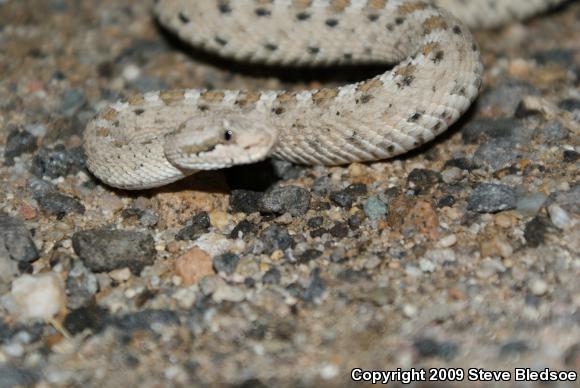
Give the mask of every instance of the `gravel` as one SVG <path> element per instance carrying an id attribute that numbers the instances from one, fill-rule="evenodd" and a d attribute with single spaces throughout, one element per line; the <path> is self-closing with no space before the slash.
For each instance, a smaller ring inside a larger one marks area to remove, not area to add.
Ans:
<path id="1" fill-rule="evenodd" d="M 72 241 L 75 252 L 83 262 L 86 267 L 96 272 L 110 271 L 116 269 L 127 267 L 137 276 L 145 266 L 153 264 L 156 254 L 153 238 L 149 235 L 141 232 L 135 231 L 100 229 L 94 229 L 77 232 L 72 236 Z"/>
<path id="2" fill-rule="evenodd" d="M 468 200 L 468 210 L 474 211 L 480 213 L 494 213 L 515 208 L 516 206 L 517 197 L 514 189 L 505 185 L 489 183 L 483 183 L 476 187 Z"/>

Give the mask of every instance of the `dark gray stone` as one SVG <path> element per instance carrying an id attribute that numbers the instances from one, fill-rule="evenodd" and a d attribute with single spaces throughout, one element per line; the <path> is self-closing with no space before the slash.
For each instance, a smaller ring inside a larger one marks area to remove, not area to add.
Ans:
<path id="1" fill-rule="evenodd" d="M 110 318 L 111 324 L 123 330 L 129 331 L 140 330 L 151 330 L 153 324 L 159 324 L 171 326 L 178 326 L 180 323 L 179 317 L 176 312 L 169 310 L 159 310 L 149 309 L 114 317 Z"/>
<path id="2" fill-rule="evenodd" d="M 302 299 L 308 302 L 311 302 L 321 297 L 324 293 L 326 289 L 326 286 L 323 280 L 320 276 L 320 268 L 316 268 L 311 271 L 310 278 L 310 282 L 304 291 L 302 295 Z"/>
<path id="3" fill-rule="evenodd" d="M 493 213 L 516 208 L 517 199 L 515 190 L 508 186 L 499 184 L 487 183 L 482 183 L 476 187 L 468 200 L 468 210 L 480 213 Z"/>
<path id="4" fill-rule="evenodd" d="M 557 145 L 561 142 L 567 139 L 569 136 L 568 130 L 564 126 L 558 122 L 554 121 L 547 124 L 543 127 L 538 128 L 535 133 L 541 143 Z"/>
<path id="5" fill-rule="evenodd" d="M 334 226 L 329 230 L 330 234 L 334 237 L 340 239 L 347 237 L 349 232 L 349 228 L 347 223 L 345 222 L 336 222 Z"/>
<path id="6" fill-rule="evenodd" d="M 109 320 L 109 311 L 105 308 L 92 303 L 75 309 L 72 309 L 66 317 L 63 324 L 65 328 L 69 333 L 74 335 L 82 332 L 86 329 L 90 330 L 94 333 L 98 333 L 105 328 Z"/>
<path id="7" fill-rule="evenodd" d="M 429 190 L 442 181 L 442 175 L 438 172 L 426 169 L 413 169 L 407 178 L 407 183 L 413 186 L 415 192 L 424 192 Z"/>
<path id="8" fill-rule="evenodd" d="M 14 365 L 6 363 L 0 363 L 0 387 L 6 388 L 13 387 L 33 387 L 40 377 L 38 373 L 34 371 L 23 369 Z"/>
<path id="9" fill-rule="evenodd" d="M 516 142 L 507 138 L 499 138 L 495 139 L 492 139 L 479 146 L 474 154 L 473 161 L 475 165 L 488 168 L 494 171 L 515 163 L 524 157 L 525 153 L 519 150 Z"/>
<path id="10" fill-rule="evenodd" d="M 536 216 L 530 221 L 526 225 L 524 231 L 524 237 L 526 240 L 526 244 L 531 247 L 537 247 L 545 242 L 545 237 L 548 232 L 550 228 L 551 224 L 548 219 L 542 216 Z"/>
<path id="11" fill-rule="evenodd" d="M 271 162 L 273 169 L 275 175 L 282 180 L 286 180 L 295 179 L 299 178 L 303 167 L 294 164 L 290 162 L 278 159 L 272 159 Z"/>
<path id="12" fill-rule="evenodd" d="M 279 284 L 281 279 L 281 274 L 279 270 L 275 267 L 271 267 L 271 268 L 267 270 L 265 274 L 263 275 L 262 280 L 263 284 Z"/>
<path id="13" fill-rule="evenodd" d="M 74 233 L 72 239 L 74 251 L 81 259 L 87 268 L 95 272 L 105 272 L 121 268 L 128 267 L 132 273 L 138 275 L 145 266 L 153 264 L 156 254 L 155 246 L 153 238 L 148 234 L 135 231 L 131 231 L 104 229 L 94 229 Z"/>
<path id="14" fill-rule="evenodd" d="M 420 338 L 415 340 L 413 344 L 419 356 L 423 358 L 440 358 L 449 361 L 456 357 L 459 348 L 460 347 L 456 344 L 448 342 L 439 342 L 435 340 L 428 338 Z"/>
<path id="15" fill-rule="evenodd" d="M 320 228 L 323 224 L 324 220 L 324 218 L 320 216 L 316 216 L 318 217 L 313 217 L 307 220 L 307 226 L 312 229 Z"/>
<path id="16" fill-rule="evenodd" d="M 235 212 L 250 213 L 257 212 L 259 207 L 259 202 L 263 195 L 263 193 L 253 191 L 245 190 L 232 190 L 230 197 L 230 207 L 232 212 L 237 213 Z"/>
<path id="17" fill-rule="evenodd" d="M 322 176 L 322 177 L 317 178 L 314 182 L 312 186 L 312 191 L 319 195 L 324 196 L 328 195 L 331 189 L 332 185 L 332 181 L 330 177 L 326 176 Z"/>
<path id="18" fill-rule="evenodd" d="M 60 111 L 66 116 L 72 116 L 79 112 L 82 108 L 86 105 L 87 101 L 86 97 L 83 91 L 79 89 L 68 89 L 63 95 L 61 100 Z"/>
<path id="19" fill-rule="evenodd" d="M 66 215 L 71 213 L 84 214 L 85 208 L 83 204 L 78 200 L 74 198 L 58 192 L 48 192 L 40 196 L 34 196 L 39 205 L 42 210 L 54 215 L 59 219 L 62 219 Z"/>
<path id="20" fill-rule="evenodd" d="M 244 239 L 257 233 L 258 229 L 257 225 L 247 220 L 242 220 L 234 227 L 230 234 L 230 239 L 235 239 L 240 238 L 240 235 Z"/>
<path id="21" fill-rule="evenodd" d="M 567 99 L 562 100 L 558 103 L 558 107 L 565 110 L 572 112 L 579 110 L 580 110 L 580 99 L 571 98 L 567 98 Z"/>
<path id="22" fill-rule="evenodd" d="M 4 212 L 0 212 L 0 256 L 6 256 L 15 261 L 27 263 L 33 262 L 39 258 L 39 253 L 35 245 L 30 232 L 23 221 Z"/>
<path id="23" fill-rule="evenodd" d="M 230 275 L 234 273 L 237 267 L 240 260 L 240 257 L 236 254 L 228 252 L 215 257 L 213 260 L 213 268 L 217 273 L 222 272 Z"/>
<path id="24" fill-rule="evenodd" d="M 479 119 L 469 122 L 462 130 L 463 139 L 466 144 L 475 143 L 485 139 L 504 138 L 506 137 L 514 139 L 518 139 L 528 132 L 531 136 L 531 131 L 524 129 L 517 119 Z"/>
<path id="25" fill-rule="evenodd" d="M 47 176 L 51 178 L 56 178 L 74 174 L 85 168 L 86 161 L 84 153 L 81 147 L 67 149 L 62 145 L 56 145 L 53 149 L 43 148 L 34 156 L 31 169 L 31 173 L 40 178 Z"/>
<path id="26" fill-rule="evenodd" d="M 508 117 L 512 117 L 521 101 L 523 96 L 536 95 L 540 95 L 540 91 L 532 85 L 525 82 L 513 80 L 509 80 L 506 82 L 502 83 L 496 87 L 483 93 L 477 102 L 479 110 L 498 110 Z"/>
<path id="27" fill-rule="evenodd" d="M 305 214 L 309 210 L 311 195 L 306 189 L 296 186 L 276 186 L 265 193 L 263 197 L 259 201 L 259 208 L 260 212 L 264 213 L 283 214 L 287 212 L 294 216 L 300 216 Z"/>
<path id="28" fill-rule="evenodd" d="M 203 211 L 196 214 L 191 220 L 187 222 L 186 226 L 179 231 L 176 235 L 176 240 L 194 240 L 198 238 L 202 235 L 208 232 L 211 225 L 209 216 L 207 212 Z"/>
<path id="29" fill-rule="evenodd" d="M 278 249 L 285 250 L 292 247 L 294 244 L 294 239 L 290 235 L 288 231 L 284 226 L 277 224 L 273 224 L 268 227 L 261 232 L 260 237 L 264 245 L 264 249 L 267 254 L 270 254 L 274 251 Z"/>
<path id="30" fill-rule="evenodd" d="M 500 357 L 508 357 L 519 356 L 524 353 L 528 352 L 530 350 L 529 346 L 526 341 L 519 340 L 515 340 L 506 343 L 501 346 L 500 351 Z"/>
<path id="31" fill-rule="evenodd" d="M 14 165 L 14 158 L 26 153 L 31 153 L 37 150 L 37 138 L 27 131 L 16 128 L 12 128 L 10 131 L 6 140 L 6 144 L 4 153 L 5 163 L 6 166 L 10 166 Z"/>

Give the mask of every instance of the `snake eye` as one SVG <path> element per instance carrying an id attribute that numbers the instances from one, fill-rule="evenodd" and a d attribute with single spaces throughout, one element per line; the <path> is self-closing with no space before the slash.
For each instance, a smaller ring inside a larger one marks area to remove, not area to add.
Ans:
<path id="1" fill-rule="evenodd" d="M 233 131 L 231 130 L 226 130 L 224 133 L 224 138 L 226 141 L 230 141 L 231 140 L 233 135 Z"/>

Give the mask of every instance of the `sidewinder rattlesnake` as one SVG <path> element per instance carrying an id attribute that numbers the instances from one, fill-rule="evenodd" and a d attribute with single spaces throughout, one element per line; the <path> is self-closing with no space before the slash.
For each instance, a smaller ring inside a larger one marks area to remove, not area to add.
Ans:
<path id="1" fill-rule="evenodd" d="M 124 102 L 118 102 L 105 108 L 86 126 L 84 143 L 89 169 L 103 181 L 111 186 L 127 189 L 143 189 L 164 185 L 201 170 L 223 168 L 238 164 L 255 162 L 270 156 L 301 164 L 335 165 L 389 158 L 417 147 L 443 132 L 467 110 L 479 91 L 483 69 L 478 48 L 468 28 L 496 26 L 509 20 L 524 18 L 562 2 L 562 0 L 435 0 L 438 9 L 428 1 L 411 0 L 156 0 L 155 12 L 160 22 L 193 46 L 236 60 L 277 65 L 317 65 L 371 63 L 398 63 L 393 69 L 368 80 L 335 88 L 294 92 L 284 91 L 172 90 L 137 95 Z"/>

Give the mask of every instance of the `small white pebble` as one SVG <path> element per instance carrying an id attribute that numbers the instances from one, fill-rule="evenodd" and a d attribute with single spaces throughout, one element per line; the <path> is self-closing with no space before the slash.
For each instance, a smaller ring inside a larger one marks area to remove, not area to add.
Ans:
<path id="1" fill-rule="evenodd" d="M 550 216 L 552 223 L 557 227 L 561 229 L 567 229 L 573 225 L 573 221 L 567 212 L 563 208 L 556 204 L 551 204 L 548 208 L 548 212 Z"/>
<path id="2" fill-rule="evenodd" d="M 547 292 L 548 288 L 548 287 L 547 283 L 543 280 L 538 278 L 534 278 L 528 283 L 528 287 L 529 289 L 534 295 L 539 296 L 543 295 Z"/>
<path id="3" fill-rule="evenodd" d="M 122 74 L 123 78 L 128 81 L 133 81 L 137 79 L 140 75 L 141 71 L 137 66 L 133 64 L 129 64 L 123 69 Z"/>
<path id="4" fill-rule="evenodd" d="M 405 267 L 405 272 L 408 276 L 417 278 L 422 276 L 422 273 L 420 269 L 414 266 L 410 265 L 409 265 Z"/>
<path id="5" fill-rule="evenodd" d="M 408 318 L 412 318 L 416 316 L 417 312 L 417 308 L 414 306 L 409 304 L 405 304 L 403 307 L 403 312 L 404 316 Z"/>
<path id="6" fill-rule="evenodd" d="M 320 371 L 320 377 L 325 380 L 329 380 L 334 378 L 338 375 L 339 371 L 338 367 L 335 365 L 330 363 L 326 363 L 321 366 Z"/>
<path id="7" fill-rule="evenodd" d="M 440 239 L 438 245 L 442 248 L 448 248 L 456 244 L 457 242 L 457 237 L 455 234 L 451 234 Z"/>
<path id="8" fill-rule="evenodd" d="M 420 268 L 423 272 L 428 272 L 430 273 L 435 271 L 435 266 L 433 262 L 427 259 L 423 258 L 419 260 L 419 264 Z"/>
<path id="9" fill-rule="evenodd" d="M 64 308 L 66 299 L 65 293 L 61 278 L 55 273 L 49 272 L 36 275 L 24 275 L 14 280 L 12 284 L 11 293 L 8 298 L 3 300 L 5 306 L 13 316 L 20 320 L 43 319 L 50 319 Z"/>
<path id="10" fill-rule="evenodd" d="M 125 282 L 131 278 L 131 271 L 126 267 L 119 269 L 113 270 L 109 272 L 109 276 L 114 280 L 118 282 Z"/>

